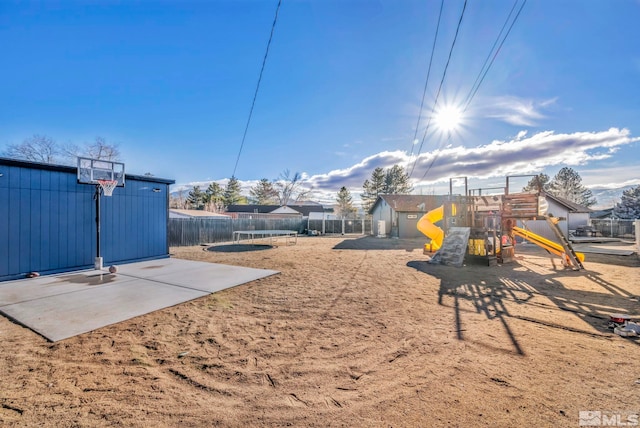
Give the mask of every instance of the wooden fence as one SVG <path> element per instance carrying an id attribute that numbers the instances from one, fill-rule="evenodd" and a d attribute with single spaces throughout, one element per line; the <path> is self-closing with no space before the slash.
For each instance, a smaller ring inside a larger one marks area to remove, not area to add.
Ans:
<path id="1" fill-rule="evenodd" d="M 372 234 L 372 219 L 336 220 L 308 220 L 307 218 L 295 217 L 293 218 L 180 218 L 170 218 L 168 225 L 168 238 L 169 246 L 188 246 L 209 243 L 229 242 L 233 240 L 233 232 L 238 231 L 261 230 L 293 230 L 305 235 L 308 231 L 316 231 L 321 234 Z"/>
<path id="2" fill-rule="evenodd" d="M 275 219 L 245 219 L 219 218 L 173 218 L 169 219 L 168 228 L 169 246 L 185 246 L 198 245 L 206 243 L 228 242 L 233 240 L 233 232 L 237 231 L 260 230 L 293 230 L 303 234 L 307 226 L 307 220 L 297 216 L 297 218 Z"/>

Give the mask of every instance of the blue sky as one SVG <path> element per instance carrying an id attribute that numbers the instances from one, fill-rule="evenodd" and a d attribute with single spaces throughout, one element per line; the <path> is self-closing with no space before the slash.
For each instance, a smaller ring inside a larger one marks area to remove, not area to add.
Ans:
<path id="1" fill-rule="evenodd" d="M 503 185 L 506 174 L 555 173 L 565 165 L 576 169 L 588 186 L 611 187 L 640 183 L 640 43 L 640 0 L 597 1 L 529 0 L 457 128 L 443 132 L 434 119 L 422 143 L 464 0 L 446 0 L 416 144 L 414 140 L 440 4 L 436 1 L 384 0 L 283 0 L 251 122 L 235 176 L 248 186 L 262 178 L 274 179 L 285 170 L 304 173 L 319 199 L 330 200 L 343 184 L 357 194 L 375 167 L 399 163 L 413 168 L 416 192 L 439 192 L 448 187 L 449 177 L 468 176 L 471 188 Z M 0 150 L 35 134 L 46 134 L 61 143 L 83 144 L 99 136 L 119 145 L 128 172 L 176 179 L 177 187 L 214 180 L 224 183 L 233 172 L 278 1 L 12 1 L 0 1 L 0 38 L 3 42 L 0 72 Z M 435 111 L 463 104 L 514 2 L 493 0 L 469 0 Z"/>

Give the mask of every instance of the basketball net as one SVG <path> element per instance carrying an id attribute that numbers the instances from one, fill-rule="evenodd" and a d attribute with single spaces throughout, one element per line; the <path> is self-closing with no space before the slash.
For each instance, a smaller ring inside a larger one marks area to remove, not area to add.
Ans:
<path id="1" fill-rule="evenodd" d="M 103 194 L 106 196 L 112 196 L 112 194 L 114 190 L 117 185 L 117 180 L 97 180 L 98 184 L 100 185 L 103 190 Z"/>

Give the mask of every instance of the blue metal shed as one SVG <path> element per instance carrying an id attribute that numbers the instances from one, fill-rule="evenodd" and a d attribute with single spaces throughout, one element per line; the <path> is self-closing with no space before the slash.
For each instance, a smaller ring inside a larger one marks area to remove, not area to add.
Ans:
<path id="1" fill-rule="evenodd" d="M 29 162 L 0 158 L 0 281 L 21 278 L 30 272 L 45 274 L 93 267 L 96 254 L 96 231 L 95 186 L 77 183 L 77 169 L 73 167 Z M 101 197 L 101 254 L 106 265 L 168 257 L 167 227 L 169 200 L 169 187 L 175 181 L 146 176 L 139 176 L 126 174 L 126 187 L 115 189 L 112 197 Z"/>

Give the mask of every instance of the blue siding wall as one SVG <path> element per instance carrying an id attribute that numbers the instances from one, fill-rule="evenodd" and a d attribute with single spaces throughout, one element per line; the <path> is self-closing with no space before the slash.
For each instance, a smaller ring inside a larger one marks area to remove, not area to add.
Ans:
<path id="1" fill-rule="evenodd" d="M 116 188 L 112 197 L 101 197 L 101 250 L 105 264 L 159 257 L 168 255 L 167 231 L 168 213 L 168 202 L 167 197 L 169 190 L 169 185 L 136 180 L 128 178 L 124 188 Z"/>
<path id="2" fill-rule="evenodd" d="M 50 273 L 92 267 L 96 253 L 96 235 L 94 186 L 76 183 L 76 168 L 27 163 L 0 159 L 0 281 L 23 277 L 29 272 Z M 132 176 L 127 175 L 125 188 L 116 188 L 112 197 L 101 197 L 101 250 L 105 264 L 118 263 L 168 256 L 167 231 L 169 180 Z"/>

